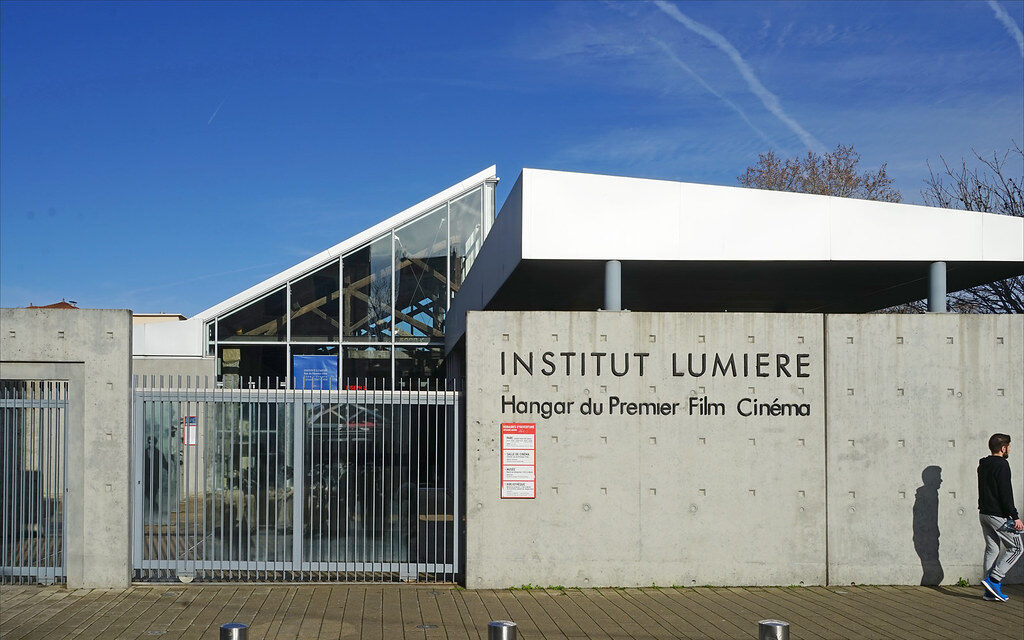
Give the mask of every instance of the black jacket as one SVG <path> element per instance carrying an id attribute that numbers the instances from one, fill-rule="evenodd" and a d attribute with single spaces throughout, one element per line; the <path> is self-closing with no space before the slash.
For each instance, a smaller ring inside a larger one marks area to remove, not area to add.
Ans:
<path id="1" fill-rule="evenodd" d="M 981 514 L 1008 518 L 1016 520 L 1019 516 L 1014 504 L 1013 493 L 1011 483 L 1011 471 L 1008 461 L 1002 457 L 992 455 L 980 459 L 978 469 L 978 491 L 979 497 L 978 506 Z"/>

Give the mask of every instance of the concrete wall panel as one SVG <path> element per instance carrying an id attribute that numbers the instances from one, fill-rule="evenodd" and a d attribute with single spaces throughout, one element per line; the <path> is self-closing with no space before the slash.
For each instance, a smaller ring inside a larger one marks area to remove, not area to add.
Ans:
<path id="1" fill-rule="evenodd" d="M 569 585 L 820 584 L 825 579 L 824 434 L 822 317 L 816 315 L 486 312 L 469 314 L 467 341 L 467 585 L 471 587 L 498 587 L 524 584 Z M 537 498 L 530 500 L 500 499 L 500 423 L 535 422 L 537 426 Z M 809 416 L 740 416 L 736 404 L 743 398 L 805 404 Z M 774 362 L 765 378 L 757 376 L 753 365 L 757 353 L 782 354 L 793 360 L 802 352 L 806 377 L 778 377 Z M 737 357 L 738 375 L 711 375 L 713 359 L 702 377 L 692 377 L 686 370 L 689 352 L 699 364 L 701 354 Z M 501 403 L 514 395 L 518 401 L 574 402 L 569 415 L 514 414 Z M 623 402 L 677 403 L 675 415 L 633 415 L 608 412 L 613 396 Z M 600 376 L 591 357 L 583 374 L 574 356 L 566 373 L 564 352 L 607 353 Z M 533 376 L 512 370 L 511 353 L 532 353 L 536 362 Z M 703 415 L 690 409 L 690 400 L 722 403 L 722 415 Z M 551 376 L 541 373 L 543 353 L 552 352 L 561 364 Z M 618 354 L 618 371 L 624 370 L 624 354 L 631 354 L 630 372 L 619 377 L 610 372 L 610 353 Z M 604 405 L 601 416 L 579 414 L 580 405 L 588 400 Z M 637 353 L 646 353 L 644 376 L 639 375 Z M 742 354 L 751 354 L 748 375 L 743 377 Z M 677 353 L 676 367 L 686 375 L 673 375 L 672 353 Z M 501 373 L 500 357 L 506 353 L 506 371 Z"/>
<path id="2" fill-rule="evenodd" d="M 982 539 L 978 520 L 976 466 L 987 453 L 987 440 L 993 432 L 1009 433 L 1015 443 L 1024 443 L 1024 319 L 1020 316 L 971 316 L 948 314 L 920 315 L 831 315 L 827 317 L 828 407 L 829 580 L 834 584 L 859 583 L 893 584 L 954 583 L 962 577 L 976 583 L 981 577 Z M 1018 509 L 1024 511 L 1024 455 L 1010 456 Z M 1008 580 L 1019 582 L 1024 566 L 1020 564 Z"/>

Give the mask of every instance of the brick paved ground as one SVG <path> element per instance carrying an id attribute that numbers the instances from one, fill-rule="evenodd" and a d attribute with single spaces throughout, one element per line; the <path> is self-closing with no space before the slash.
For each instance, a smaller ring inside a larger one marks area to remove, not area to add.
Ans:
<path id="1" fill-rule="evenodd" d="M 5 640 L 68 638 L 141 639 L 217 639 L 219 624 L 234 621 L 250 624 L 250 640 L 336 638 L 393 640 L 447 638 L 485 639 L 489 620 L 510 619 L 519 624 L 519 637 L 528 640 L 544 638 L 639 639 L 684 638 L 757 638 L 757 620 L 773 617 L 791 622 L 792 639 L 931 638 L 1024 639 L 1024 586 L 1007 587 L 1010 603 L 983 602 L 980 587 L 862 587 L 570 589 L 560 590 L 465 590 L 449 586 L 291 585 L 229 585 L 134 586 L 123 590 L 70 590 L 60 587 L 0 586 L 0 636 Z"/>

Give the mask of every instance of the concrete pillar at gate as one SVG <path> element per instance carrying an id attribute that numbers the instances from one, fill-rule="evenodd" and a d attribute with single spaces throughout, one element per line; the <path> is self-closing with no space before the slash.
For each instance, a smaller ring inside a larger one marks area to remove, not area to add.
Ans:
<path id="1" fill-rule="evenodd" d="M 3 356 L 0 371 L 5 379 L 68 380 L 69 402 L 66 420 L 67 476 L 64 505 L 65 563 L 68 588 L 126 588 L 131 582 L 131 388 L 131 311 L 125 310 L 0 309 L 0 352 Z"/>

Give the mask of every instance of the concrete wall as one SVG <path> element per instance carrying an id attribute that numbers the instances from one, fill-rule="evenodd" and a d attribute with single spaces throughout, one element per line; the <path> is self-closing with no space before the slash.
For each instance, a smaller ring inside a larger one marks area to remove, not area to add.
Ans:
<path id="1" fill-rule="evenodd" d="M 216 371 L 217 362 L 215 357 L 175 358 L 143 357 L 136 356 L 132 359 L 133 369 L 133 375 L 140 377 L 140 383 L 149 386 L 160 386 L 160 376 L 164 376 L 164 385 L 170 387 L 178 386 L 178 377 L 182 379 L 181 385 L 186 387 L 186 378 L 191 378 L 190 387 L 202 386 L 208 383 L 210 388 L 215 387 Z"/>
<path id="2" fill-rule="evenodd" d="M 131 313 L 127 310 L 0 309 L 0 376 L 13 379 L 69 379 L 71 407 L 68 418 L 68 478 L 65 523 L 69 544 L 66 555 L 68 587 L 124 587 L 130 583 L 130 442 Z"/>
<path id="3" fill-rule="evenodd" d="M 833 316 L 782 314 L 714 314 L 471 312 L 467 320 L 466 582 L 469 587 L 500 587 L 524 584 L 591 586 L 621 585 L 918 583 L 981 579 L 982 542 L 977 518 L 975 469 L 991 432 L 1002 431 L 1024 443 L 1024 318 L 1017 316 Z M 536 499 L 501 499 L 500 425 L 504 422 L 536 423 Z M 564 353 L 632 353 L 631 372 L 611 376 L 609 355 L 599 376 L 592 357 L 584 374 L 575 355 L 566 374 Z M 606 413 L 613 395 L 622 402 L 680 403 L 674 415 L 635 415 Z M 544 405 L 512 407 L 511 395 L 519 402 L 574 402 L 564 414 L 543 417 Z M 737 375 L 712 375 L 714 355 L 738 360 Z M 702 353 L 709 357 L 706 374 L 695 378 L 687 368 L 690 353 L 699 372 Z M 580 415 L 580 405 L 589 400 L 605 406 L 603 415 Z M 746 397 L 768 405 L 769 415 L 753 415 Z M 1018 488 L 1024 473 L 1019 458 L 1011 458 Z M 789 405 L 780 411 L 808 415 L 770 415 L 772 404 Z M 532 376 L 511 354 L 527 360 L 533 352 Z M 637 353 L 646 353 L 644 376 L 639 375 Z M 757 370 L 757 354 L 767 354 L 768 366 Z M 743 376 L 742 355 L 748 353 L 749 372 Z M 722 404 L 718 416 L 704 402 Z"/>
<path id="4" fill-rule="evenodd" d="M 467 340 L 467 586 L 478 588 L 533 584 L 577 586 L 636 585 L 821 584 L 825 579 L 824 375 L 822 317 L 813 315 L 492 312 L 469 313 Z M 499 491 L 501 422 L 537 423 L 537 499 L 501 499 Z M 736 404 L 745 398 L 806 406 L 804 416 L 740 416 Z M 620 374 L 626 353 L 631 354 L 631 370 L 621 377 L 612 374 L 610 356 L 605 356 L 600 376 L 593 358 L 582 375 L 574 356 L 570 373 L 565 373 L 563 352 L 617 354 Z M 514 395 L 516 401 L 574 402 L 569 414 L 550 417 L 501 409 Z M 654 417 L 609 411 L 613 397 L 622 402 L 668 403 L 675 411 Z M 711 376 L 715 354 L 738 360 L 737 376 Z M 711 356 L 705 375 L 695 379 L 687 370 L 687 354 Z M 513 371 L 513 351 L 525 356 L 534 353 L 534 375 Z M 701 415 L 700 403 L 692 410 L 691 400 L 722 403 L 722 415 Z M 551 352 L 559 366 L 553 375 L 542 374 L 542 353 Z M 604 405 L 603 415 L 580 415 L 581 405 L 589 400 Z M 754 364 L 757 353 L 768 353 L 772 363 L 759 378 Z M 790 377 L 776 372 L 776 353 L 788 356 Z M 685 375 L 673 375 L 672 353 Z M 794 375 L 798 353 L 804 365 L 799 378 Z M 748 376 L 743 375 L 742 354 L 749 354 Z M 638 353 L 649 353 L 641 376 Z M 505 374 L 501 370 L 501 353 L 506 353 Z"/>
<path id="5" fill-rule="evenodd" d="M 1010 434 L 1016 449 L 1024 449 L 1024 316 L 932 314 L 924 315 L 827 315 L 828 409 L 829 578 L 832 583 L 920 584 L 955 583 L 961 576 L 976 584 L 981 577 L 982 546 L 977 507 L 977 463 L 987 452 L 987 439 L 995 431 Z M 1024 456 L 1012 450 L 1010 458 L 1018 509 L 1024 513 Z M 1019 583 L 1024 575 L 1024 563 L 1019 563 L 1008 579 Z"/>

